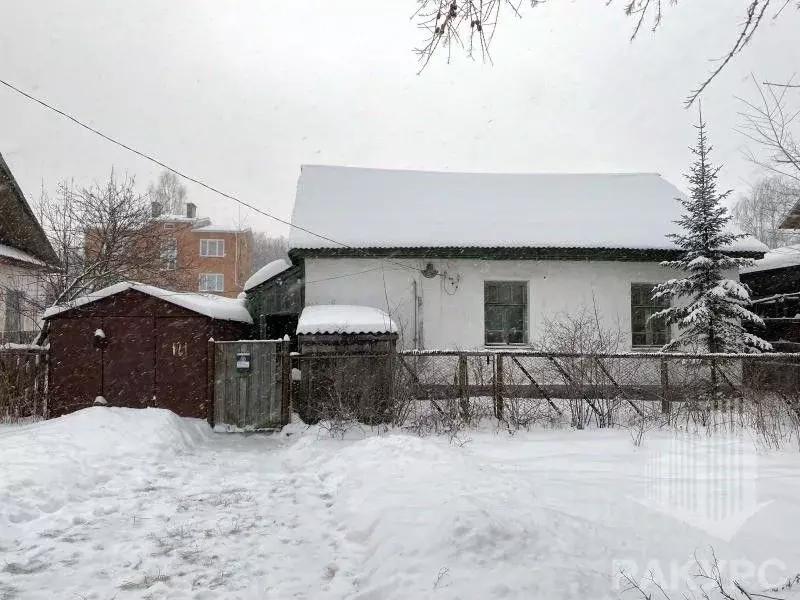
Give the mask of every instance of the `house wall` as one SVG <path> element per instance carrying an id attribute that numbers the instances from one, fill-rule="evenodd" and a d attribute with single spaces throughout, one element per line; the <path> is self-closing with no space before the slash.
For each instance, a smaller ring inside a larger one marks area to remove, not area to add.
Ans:
<path id="1" fill-rule="evenodd" d="M 41 303 L 42 290 L 39 279 L 34 270 L 25 267 L 0 260 L 0 344 L 6 337 L 10 341 L 16 341 L 14 332 L 7 332 L 6 313 L 6 300 L 8 292 L 14 290 L 22 291 L 25 295 L 25 300 L 22 307 L 23 312 L 21 327 L 21 331 L 34 331 L 39 329 L 38 308 Z"/>
<path id="2" fill-rule="evenodd" d="M 596 304 L 602 328 L 622 331 L 626 346 L 630 348 L 631 328 L 630 283 L 656 283 L 677 276 L 676 272 L 654 263 L 638 262 L 582 261 L 423 260 L 397 259 L 387 260 L 360 258 L 308 258 L 305 262 L 306 278 L 305 305 L 324 304 L 358 304 L 388 310 L 400 329 L 399 348 L 475 349 L 484 347 L 484 280 L 521 280 L 529 282 L 529 340 L 534 343 L 540 336 L 547 320 L 558 318 L 559 314 L 579 312 L 583 308 L 593 311 Z M 428 262 L 452 279 L 423 277 L 419 271 Z M 421 327 L 414 327 L 414 281 L 421 299 Z"/>

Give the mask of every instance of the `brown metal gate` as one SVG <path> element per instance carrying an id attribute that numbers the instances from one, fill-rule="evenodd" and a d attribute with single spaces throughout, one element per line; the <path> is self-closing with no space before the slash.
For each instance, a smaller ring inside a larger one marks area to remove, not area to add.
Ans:
<path id="1" fill-rule="evenodd" d="M 289 359 L 289 342 L 277 340 L 255 340 L 251 341 L 214 342 L 214 401 L 213 424 L 247 430 L 276 429 L 289 422 L 289 401 L 291 373 Z"/>

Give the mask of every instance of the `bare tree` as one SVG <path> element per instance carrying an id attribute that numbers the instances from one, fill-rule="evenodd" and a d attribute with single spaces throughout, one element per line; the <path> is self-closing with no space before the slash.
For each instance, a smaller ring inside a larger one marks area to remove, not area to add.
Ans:
<path id="1" fill-rule="evenodd" d="M 446 51 L 449 57 L 454 45 L 464 50 L 470 58 L 480 53 L 481 59 L 491 61 L 489 50 L 502 14 L 506 13 L 519 17 L 523 15 L 523 0 L 418 0 L 418 8 L 415 14 L 419 27 L 425 32 L 424 43 L 416 50 L 423 70 L 436 52 Z M 696 89 L 692 90 L 686 100 L 687 105 L 691 105 L 702 92 L 729 63 L 737 55 L 746 47 L 766 17 L 778 18 L 789 5 L 800 6 L 796 0 L 745 0 L 742 22 L 735 34 L 731 45 L 715 67 Z M 661 26 L 665 8 L 678 4 L 678 0 L 617 0 L 616 4 L 622 6 L 626 15 L 632 18 L 634 22 L 631 39 L 635 39 L 642 28 L 649 24 L 650 30 L 655 31 Z M 529 0 L 532 9 L 545 0 Z M 607 4 L 613 4 L 616 0 L 607 0 Z"/>
<path id="2" fill-rule="evenodd" d="M 187 193 L 186 187 L 182 184 L 179 178 L 174 172 L 164 170 L 160 175 L 156 183 L 151 183 L 148 187 L 148 193 L 152 201 L 158 203 L 162 211 L 167 214 L 183 214 L 183 207 L 186 201 Z"/>
<path id="3" fill-rule="evenodd" d="M 134 177 L 120 178 L 112 171 L 107 182 L 77 189 L 72 182 L 61 182 L 53 199 L 43 193 L 39 207 L 42 223 L 61 262 L 60 269 L 41 272 L 41 285 L 45 289 L 38 311 L 50 305 L 69 303 L 78 297 L 123 280 L 156 281 L 163 285 L 174 279 L 176 283 L 180 282 L 182 271 L 169 266 L 169 257 L 165 255 L 163 244 L 163 231 L 152 219 L 149 196 L 136 191 Z M 36 343 L 42 343 L 47 333 L 44 327 Z"/>
<path id="4" fill-rule="evenodd" d="M 741 197 L 733 207 L 732 212 L 736 223 L 744 231 L 752 235 L 764 243 L 771 249 L 800 242 L 800 235 L 779 229 L 781 223 L 786 216 L 800 199 L 800 183 L 775 175 L 760 178 L 746 194 Z"/>
<path id="5" fill-rule="evenodd" d="M 253 236 L 252 257 L 252 266 L 251 271 L 254 272 L 270 262 L 282 258 L 288 258 L 288 246 L 287 239 L 281 236 L 277 237 L 272 237 L 263 232 L 259 232 Z"/>
<path id="6" fill-rule="evenodd" d="M 751 151 L 750 156 L 755 163 L 768 169 L 779 175 L 789 178 L 800 184 L 800 143 L 796 137 L 800 123 L 800 98 L 795 94 L 800 94 L 800 86 L 795 85 L 792 79 L 783 84 L 767 83 L 760 84 L 753 78 L 757 92 L 757 100 L 751 101 L 740 99 L 745 107 L 741 113 L 743 124 L 740 130 L 744 135 L 757 144 L 766 152 L 766 158 L 758 158 Z"/>

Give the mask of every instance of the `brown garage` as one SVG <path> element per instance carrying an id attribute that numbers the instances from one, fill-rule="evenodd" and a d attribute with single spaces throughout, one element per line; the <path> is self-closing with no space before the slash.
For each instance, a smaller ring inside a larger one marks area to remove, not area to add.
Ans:
<path id="1" fill-rule="evenodd" d="M 252 321 L 242 301 L 205 294 L 175 292 L 132 282 L 124 282 L 101 290 L 66 305 L 46 310 L 45 319 L 49 321 L 50 375 L 49 415 L 59 416 L 97 403 L 125 407 L 162 407 L 186 417 L 206 417 L 210 406 L 208 371 L 209 338 L 220 340 L 237 340 L 246 336 Z"/>

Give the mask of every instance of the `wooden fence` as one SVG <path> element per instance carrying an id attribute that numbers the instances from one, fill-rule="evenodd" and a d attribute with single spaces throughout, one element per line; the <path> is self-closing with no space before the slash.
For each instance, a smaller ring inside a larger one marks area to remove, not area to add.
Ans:
<path id="1" fill-rule="evenodd" d="M 289 340 L 249 340 L 251 341 L 209 342 L 209 380 L 214 401 L 214 407 L 209 416 L 210 425 L 224 428 L 242 430 L 266 430 L 278 428 L 290 421 L 290 385 Z"/>
<path id="2" fill-rule="evenodd" d="M 47 371 L 48 367 L 46 349 L 33 346 L 16 346 L 11 343 L 0 347 L 0 422 L 17 420 L 27 418 L 45 418 L 47 414 L 47 390 L 48 384 Z"/>
<path id="3" fill-rule="evenodd" d="M 777 353 L 754 355 L 728 354 L 640 353 L 570 353 L 504 349 L 471 351 L 441 350 L 406 351 L 398 353 L 398 361 L 406 378 L 398 378 L 400 385 L 412 385 L 416 399 L 457 398 L 466 406 L 471 398 L 488 397 L 492 399 L 496 416 L 501 418 L 506 400 L 510 398 L 543 399 L 556 411 L 556 400 L 582 400 L 599 415 L 595 402 L 605 399 L 621 400 L 639 412 L 638 401 L 660 401 L 662 412 L 669 412 L 671 403 L 706 397 L 716 402 L 742 394 L 743 390 L 759 393 L 770 391 L 797 395 L 800 391 L 800 353 Z"/>

